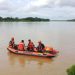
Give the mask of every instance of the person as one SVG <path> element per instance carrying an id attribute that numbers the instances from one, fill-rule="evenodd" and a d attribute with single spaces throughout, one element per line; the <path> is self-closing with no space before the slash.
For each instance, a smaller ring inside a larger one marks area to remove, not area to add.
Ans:
<path id="1" fill-rule="evenodd" d="M 44 52 L 45 45 L 40 41 L 39 40 L 37 48 L 38 52 Z"/>
<path id="2" fill-rule="evenodd" d="M 12 41 L 10 39 L 9 46 L 11 48 L 13 48 Z"/>
<path id="3" fill-rule="evenodd" d="M 15 43 L 14 41 L 14 37 L 12 37 L 9 43 L 9 47 L 15 48 L 14 47 Z"/>
<path id="4" fill-rule="evenodd" d="M 18 44 L 18 50 L 23 51 L 25 50 L 25 45 L 24 40 L 20 40 L 22 41 Z"/>
<path id="5" fill-rule="evenodd" d="M 34 51 L 34 45 L 32 41 L 31 40 L 30 38 L 28 41 L 28 43 L 27 50 L 30 51 Z"/>

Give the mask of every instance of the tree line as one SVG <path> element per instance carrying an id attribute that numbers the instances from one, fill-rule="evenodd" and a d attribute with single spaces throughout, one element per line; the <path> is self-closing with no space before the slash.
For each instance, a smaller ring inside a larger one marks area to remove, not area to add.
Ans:
<path id="1" fill-rule="evenodd" d="M 0 17 L 0 21 L 2 22 L 2 21 L 6 22 L 11 21 L 11 22 L 16 21 L 27 21 L 25 22 L 29 21 L 27 22 L 32 21 L 50 21 L 50 19 L 47 19 L 35 17 L 36 18 L 32 17 L 21 18 L 15 17 L 17 18 L 8 17 L 2 18 L 4 17 Z"/>

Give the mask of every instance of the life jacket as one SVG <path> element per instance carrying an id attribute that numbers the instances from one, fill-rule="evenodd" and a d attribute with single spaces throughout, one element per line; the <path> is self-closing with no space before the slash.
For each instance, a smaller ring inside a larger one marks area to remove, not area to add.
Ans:
<path id="1" fill-rule="evenodd" d="M 14 46 L 14 40 L 11 41 Z"/>
<path id="2" fill-rule="evenodd" d="M 33 42 L 30 42 L 28 45 L 29 48 L 33 48 L 34 46 Z"/>
<path id="3" fill-rule="evenodd" d="M 44 50 L 45 47 L 44 44 L 42 44 L 42 43 L 38 45 L 38 50 Z"/>
<path id="4" fill-rule="evenodd" d="M 42 46 L 40 44 L 38 47 L 38 50 L 42 50 Z"/>
<path id="5" fill-rule="evenodd" d="M 18 49 L 22 51 L 24 50 L 24 43 L 20 42 L 18 45 Z"/>

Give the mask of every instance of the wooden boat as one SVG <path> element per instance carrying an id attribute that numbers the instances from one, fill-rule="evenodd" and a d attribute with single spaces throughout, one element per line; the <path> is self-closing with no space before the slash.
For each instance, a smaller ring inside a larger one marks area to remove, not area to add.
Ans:
<path id="1" fill-rule="evenodd" d="M 15 54 L 26 55 L 38 56 L 43 57 L 52 57 L 57 56 L 55 55 L 59 52 L 57 51 L 55 49 L 53 53 L 44 53 L 36 52 L 24 51 L 20 51 L 13 48 L 8 47 L 7 49 L 11 52 Z"/>

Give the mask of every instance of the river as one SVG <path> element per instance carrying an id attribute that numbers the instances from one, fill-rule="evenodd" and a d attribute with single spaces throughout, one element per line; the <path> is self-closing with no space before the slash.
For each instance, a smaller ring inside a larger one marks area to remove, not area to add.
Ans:
<path id="1" fill-rule="evenodd" d="M 75 64 L 75 22 L 55 22 L 51 21 L 53 22 L 0 22 L 0 75 L 67 75 L 66 70 L 69 67 L 73 64 Z M 13 35 L 15 39 L 15 43 L 19 44 L 18 43 L 23 39 L 24 40 L 26 45 L 27 45 L 28 41 L 28 39 L 31 39 L 35 44 L 37 47 L 37 43 L 40 39 L 45 45 L 52 47 L 57 50 L 59 51 L 59 53 L 56 57 L 52 58 L 45 58 L 30 56 L 17 55 L 9 52 L 7 49 L 8 44 L 10 40 Z"/>

